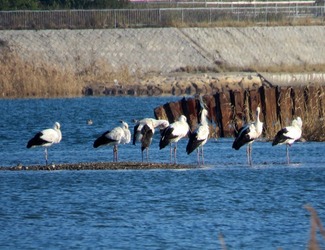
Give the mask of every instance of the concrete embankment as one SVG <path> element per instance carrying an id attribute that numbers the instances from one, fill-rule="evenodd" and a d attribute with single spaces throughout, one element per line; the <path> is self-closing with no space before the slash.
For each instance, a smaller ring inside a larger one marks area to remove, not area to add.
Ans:
<path id="1" fill-rule="evenodd" d="M 206 28 L 153 28 L 131 29 L 81 30 L 0 30 L 1 44 L 9 44 L 10 48 L 19 54 L 28 61 L 45 61 L 78 71 L 96 61 L 105 61 L 115 69 L 126 65 L 131 72 L 139 70 L 145 72 L 168 73 L 184 67 L 213 67 L 223 65 L 235 68 L 249 68 L 257 65 L 265 68 L 279 66 L 284 67 L 293 66 L 325 64 L 325 28 L 321 26 L 284 26 L 286 27 Z"/>
<path id="2" fill-rule="evenodd" d="M 211 79 L 221 82 L 220 77 L 210 72 L 219 72 L 226 68 L 241 71 L 259 68 L 265 72 L 272 68 L 286 72 L 286 68 L 318 67 L 325 64 L 325 30 L 323 26 L 289 26 L 284 27 L 257 27 L 193 28 L 157 28 L 123 29 L 81 30 L 0 30 L 0 49 L 5 46 L 9 47 L 9 51 L 18 55 L 30 65 L 42 68 L 44 61 L 57 69 L 70 70 L 80 75 L 93 70 L 93 75 L 100 74 L 103 63 L 114 71 L 125 67 L 130 75 L 134 76 L 130 82 L 125 82 L 117 77 L 100 83 L 86 80 L 84 94 L 102 95 L 121 94 L 142 95 L 183 94 L 185 88 L 188 94 L 201 93 L 208 93 Z M 288 75 L 281 75 L 283 81 L 289 78 L 290 84 L 295 84 L 296 76 Z M 187 75 L 176 73 L 181 71 L 200 72 L 206 72 L 206 74 Z M 195 89 L 203 85 L 202 92 Z M 307 74 L 305 78 L 309 79 L 311 74 Z M 312 80 L 316 77 L 311 76 Z"/>

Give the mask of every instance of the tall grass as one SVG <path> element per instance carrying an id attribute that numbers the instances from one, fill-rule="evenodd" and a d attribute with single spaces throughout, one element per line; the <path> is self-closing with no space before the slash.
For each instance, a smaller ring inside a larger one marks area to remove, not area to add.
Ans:
<path id="1" fill-rule="evenodd" d="M 196 21 L 193 19 L 184 20 L 180 20 L 176 18 L 171 18 L 167 20 L 163 24 L 163 26 L 182 28 L 191 27 L 199 27 L 203 28 L 210 27 L 242 27 L 265 26 L 307 26 L 324 25 L 324 19 L 318 19 L 309 17 L 293 18 L 289 18 L 285 16 L 280 16 L 280 15 L 269 18 L 268 17 L 267 21 L 263 15 L 257 18 L 247 19 L 245 20 L 244 18 L 239 20 L 235 17 L 226 16 L 228 15 L 223 16 L 219 15 L 217 20 L 211 21 L 199 21 L 201 20 Z"/>
<path id="2" fill-rule="evenodd" d="M 311 250 L 320 250 L 321 248 L 318 239 L 317 235 L 318 237 L 317 230 L 322 237 L 324 241 L 325 239 L 325 231 L 322 225 L 321 221 L 318 216 L 317 212 L 313 207 L 309 205 L 305 205 L 305 209 L 310 212 L 310 238 L 308 244 L 308 249 Z"/>
<path id="3" fill-rule="evenodd" d="M 0 70 L 2 74 L 0 81 L 1 97 L 50 97 L 61 96 L 80 95 L 83 85 L 78 82 L 74 74 L 69 69 L 59 68 L 58 66 L 43 62 L 34 63 L 26 62 L 14 52 L 5 51 L 1 54 L 0 61 Z"/>
<path id="4" fill-rule="evenodd" d="M 321 86 L 310 86 L 305 88 L 304 93 L 304 101 L 304 108 L 305 110 L 302 115 L 303 123 L 303 136 L 306 140 L 313 141 L 325 141 L 325 124 L 324 109 L 324 105 L 323 101 L 325 100 L 324 95 L 325 95 L 324 90 Z"/>
<path id="5" fill-rule="evenodd" d="M 63 97 L 82 96 L 84 87 L 90 85 L 103 84 L 106 86 L 113 85 L 116 78 L 123 82 L 131 81 L 132 75 L 127 66 L 122 66 L 117 70 L 113 70 L 111 66 L 106 62 L 102 60 L 98 60 L 94 59 L 89 65 L 83 67 L 77 72 L 71 67 L 65 67 L 38 60 L 37 62 L 29 61 L 24 60 L 21 56 L 14 52 L 10 51 L 8 47 L 0 46 L 0 70 L 1 74 L 0 83 L 0 98 L 40 97 Z"/>
<path id="6" fill-rule="evenodd" d="M 310 213 L 310 233 L 308 245 L 308 250 L 320 250 L 321 248 L 320 240 L 324 240 L 321 242 L 324 242 L 325 238 L 325 230 L 320 219 L 316 210 L 311 206 L 307 204 L 303 207 Z M 227 250 L 227 243 L 226 245 L 225 239 L 222 233 L 219 233 L 218 236 L 220 247 L 223 250 Z M 320 234 L 322 238 L 319 237 Z"/>

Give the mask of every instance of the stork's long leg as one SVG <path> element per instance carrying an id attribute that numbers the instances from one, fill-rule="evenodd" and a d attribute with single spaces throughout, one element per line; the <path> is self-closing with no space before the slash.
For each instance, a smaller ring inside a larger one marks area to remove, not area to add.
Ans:
<path id="1" fill-rule="evenodd" d="M 248 164 L 252 165 L 252 144 L 250 144 L 249 147 L 250 151 L 249 149 L 249 161 L 250 163 Z"/>
<path id="2" fill-rule="evenodd" d="M 197 150 L 197 162 L 199 166 L 200 164 L 200 156 L 199 147 Z"/>
<path id="3" fill-rule="evenodd" d="M 142 155 L 142 162 L 144 162 L 144 158 L 143 153 L 144 155 L 143 151 L 141 151 Z"/>
<path id="4" fill-rule="evenodd" d="M 250 165 L 252 165 L 252 144 L 250 144 Z"/>
<path id="5" fill-rule="evenodd" d="M 250 144 L 248 144 L 247 149 L 247 160 L 249 165 L 252 165 L 252 145 Z"/>
<path id="6" fill-rule="evenodd" d="M 176 165 L 177 161 L 177 142 L 175 143 L 174 152 L 174 162 Z"/>
<path id="7" fill-rule="evenodd" d="M 286 148 L 286 154 L 287 160 L 287 164 L 290 164 L 290 160 L 289 151 L 289 146 L 287 143 Z"/>
<path id="8" fill-rule="evenodd" d="M 46 165 L 48 165 L 48 149 L 49 148 L 45 147 L 45 157 Z"/>
<path id="9" fill-rule="evenodd" d="M 201 148 L 201 152 L 202 164 L 204 165 L 205 164 L 204 159 L 204 151 L 203 153 L 204 149 L 203 151 L 203 145 Z"/>
<path id="10" fill-rule="evenodd" d="M 116 145 L 114 145 L 113 150 L 113 161 L 116 162 L 118 161 L 118 146 Z"/>
<path id="11" fill-rule="evenodd" d="M 144 162 L 144 152 L 145 150 L 146 158 L 146 162 L 149 162 L 149 155 L 148 150 L 150 149 L 146 148 L 144 148 L 146 149 L 142 151 L 142 162 Z"/>

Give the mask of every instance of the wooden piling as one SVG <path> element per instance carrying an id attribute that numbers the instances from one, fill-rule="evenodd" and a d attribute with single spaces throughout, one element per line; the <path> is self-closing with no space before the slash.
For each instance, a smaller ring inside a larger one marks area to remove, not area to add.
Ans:
<path id="1" fill-rule="evenodd" d="M 262 117 L 259 118 L 263 121 L 264 121 L 264 134 L 274 134 L 279 130 L 280 126 L 274 126 L 277 122 L 277 96 L 276 92 L 277 92 L 276 88 L 270 88 L 265 86 L 261 86 L 259 90 L 262 109 Z"/>
<path id="2" fill-rule="evenodd" d="M 166 111 L 164 107 L 165 106 L 158 106 L 160 107 L 156 107 L 154 110 L 154 114 L 156 119 L 159 119 L 168 120 L 168 115 L 167 117 Z"/>
<path id="3" fill-rule="evenodd" d="M 320 116 L 324 121 L 325 117 L 325 86 L 321 86 L 320 89 L 319 97 L 320 107 Z"/>
<path id="4" fill-rule="evenodd" d="M 209 118 L 215 125 L 213 137 L 232 137 L 244 124 L 255 120 L 255 112 L 257 107 L 260 106 L 262 110 L 260 118 L 264 125 L 263 137 L 272 138 L 282 127 L 290 125 L 292 120 L 298 116 L 302 118 L 304 126 L 304 131 L 311 132 L 313 128 L 310 127 L 313 122 L 322 129 L 325 125 L 323 127 L 325 112 L 325 86 L 291 87 L 279 87 L 268 84 L 258 88 L 246 89 L 223 89 L 218 91 L 213 95 L 207 95 L 202 97 L 208 111 Z M 155 117 L 160 118 L 167 117 L 170 122 L 176 121 L 182 113 L 187 116 L 190 127 L 194 129 L 199 121 L 200 104 L 198 98 L 183 98 L 182 101 L 169 103 L 155 109 Z"/>
<path id="5" fill-rule="evenodd" d="M 217 136 L 220 137 L 224 137 L 222 122 L 222 117 L 220 101 L 220 95 L 219 93 L 221 92 L 217 92 L 214 96 L 215 97 L 216 109 L 216 118 L 215 122 L 217 127 L 219 128 Z"/>
<path id="6" fill-rule="evenodd" d="M 290 87 L 281 87 L 283 88 L 278 88 L 278 94 L 279 92 L 278 101 L 278 111 L 279 125 L 278 130 L 282 127 L 288 126 L 290 125 L 293 118 L 293 107 L 292 92 L 292 88 Z"/>
<path id="7" fill-rule="evenodd" d="M 305 100 L 304 87 L 298 87 L 293 89 L 293 116 L 297 117 L 298 116 L 303 117 L 303 116 L 305 113 Z"/>
<path id="8" fill-rule="evenodd" d="M 310 119 L 314 120 L 314 121 L 319 119 L 320 115 L 319 98 L 319 88 L 316 86 L 309 86 L 305 88 L 305 103 L 306 111 L 309 115 Z"/>
<path id="9" fill-rule="evenodd" d="M 249 115 L 250 121 L 254 121 L 255 119 L 255 113 L 258 106 L 261 106 L 260 90 L 258 89 L 252 89 L 250 90 L 249 91 Z"/>
<path id="10" fill-rule="evenodd" d="M 191 130 L 194 130 L 198 122 L 198 117 L 197 115 L 200 110 L 200 107 L 199 107 L 196 99 L 192 98 L 192 99 L 187 100 L 187 108 L 189 112 L 188 116 L 187 117 L 189 125 Z"/>
<path id="11" fill-rule="evenodd" d="M 244 124 L 245 119 L 246 121 L 245 110 L 245 93 L 237 90 L 233 92 L 234 102 L 233 101 L 234 111 L 234 116 L 235 130 L 238 131 Z"/>
<path id="12" fill-rule="evenodd" d="M 215 122 L 216 120 L 216 106 L 215 97 L 214 99 L 213 95 L 205 95 L 203 98 L 203 100 L 205 104 L 208 111 L 208 116 L 209 120 Z"/>

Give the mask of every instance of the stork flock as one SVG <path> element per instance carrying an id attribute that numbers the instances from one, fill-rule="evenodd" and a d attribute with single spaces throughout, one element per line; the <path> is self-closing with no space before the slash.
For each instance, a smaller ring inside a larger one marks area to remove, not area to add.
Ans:
<path id="1" fill-rule="evenodd" d="M 151 118 L 145 118 L 141 120 L 135 121 L 133 137 L 133 146 L 137 142 L 141 142 L 142 161 L 144 161 L 144 156 L 149 162 L 149 149 L 156 129 L 160 129 L 160 135 L 159 148 L 162 149 L 170 144 L 170 162 L 177 163 L 177 142 L 183 138 L 188 137 L 188 142 L 186 148 L 187 155 L 197 150 L 197 161 L 198 165 L 204 164 L 203 147 L 209 139 L 209 133 L 208 112 L 204 105 L 201 105 L 200 118 L 200 122 L 196 128 L 192 132 L 188 124 L 186 116 L 181 115 L 176 122 L 170 123 L 166 120 L 159 120 Z M 263 124 L 260 120 L 259 116 L 261 111 L 260 107 L 257 107 L 255 121 L 244 125 L 238 132 L 232 146 L 235 150 L 239 150 L 243 145 L 247 145 L 246 151 L 248 164 L 252 166 L 252 143 L 261 136 L 263 128 Z M 106 145 L 113 147 L 113 161 L 118 162 L 118 146 L 121 144 L 127 144 L 131 142 L 131 133 L 128 124 L 124 121 L 120 121 L 121 125 L 105 132 L 94 141 L 93 146 L 95 148 Z M 33 138 L 28 141 L 27 148 L 42 146 L 45 148 L 45 156 L 46 166 L 48 163 L 48 147 L 61 142 L 62 136 L 59 123 L 55 122 L 54 127 L 43 130 L 35 134 Z M 289 148 L 295 141 L 301 138 L 302 130 L 302 119 L 298 117 L 292 121 L 291 126 L 285 127 L 278 131 L 272 143 L 272 146 L 286 144 L 286 151 L 287 163 L 290 164 Z"/>

